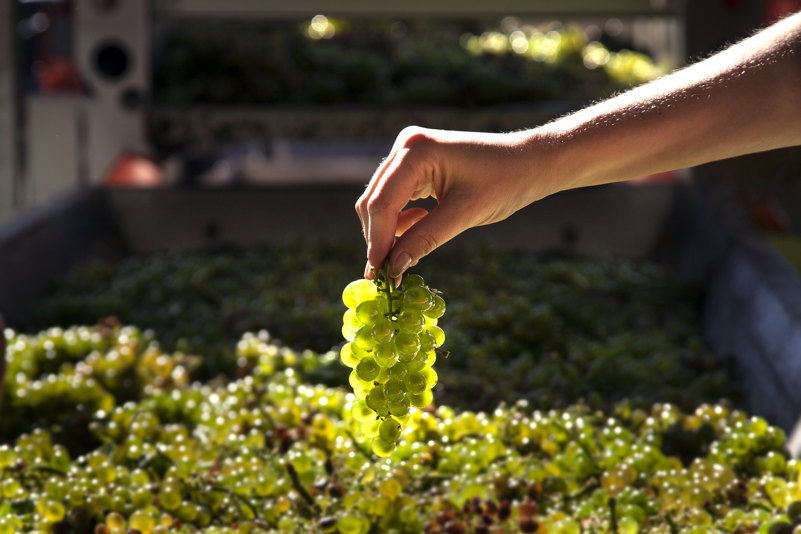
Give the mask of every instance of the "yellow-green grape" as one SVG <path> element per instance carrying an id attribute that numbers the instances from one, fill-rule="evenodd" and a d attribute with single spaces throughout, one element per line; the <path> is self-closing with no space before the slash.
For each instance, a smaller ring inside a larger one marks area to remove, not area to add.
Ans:
<path id="1" fill-rule="evenodd" d="M 342 299 L 346 307 L 354 309 L 362 302 L 375 299 L 377 292 L 377 287 L 372 281 L 363 279 L 350 282 L 343 291 Z"/>
<path id="2" fill-rule="evenodd" d="M 365 398 L 368 394 L 373 388 L 372 382 L 363 380 L 359 377 L 356 370 L 354 368 L 349 375 L 349 383 L 353 390 L 357 398 L 361 399 Z"/>
<path id="3" fill-rule="evenodd" d="M 367 531 L 367 527 L 364 520 L 360 516 L 350 512 L 347 512 L 337 520 L 336 529 L 342 534 L 365 534 Z"/>
<path id="4" fill-rule="evenodd" d="M 408 372 L 407 365 L 402 362 L 396 362 L 393 366 L 388 368 L 387 372 L 388 372 L 390 378 L 394 378 L 402 381 L 406 376 Z"/>
<path id="5" fill-rule="evenodd" d="M 351 368 L 355 368 L 359 361 L 369 354 L 349 341 L 340 349 L 340 357 L 343 364 Z"/>
<path id="6" fill-rule="evenodd" d="M 343 315 L 343 337 L 349 341 L 352 341 L 356 331 L 365 324 L 358 319 L 355 311 L 352 309 L 348 309 Z"/>
<path id="7" fill-rule="evenodd" d="M 407 376 L 413 373 L 419 372 L 428 365 L 428 357 L 427 353 L 421 351 L 414 355 L 409 361 L 405 362 L 407 367 Z"/>
<path id="8" fill-rule="evenodd" d="M 394 337 L 394 343 L 399 359 L 404 360 L 404 356 L 410 358 L 417 354 L 420 348 L 419 336 L 413 332 L 403 331 L 399 331 Z"/>
<path id="9" fill-rule="evenodd" d="M 425 284 L 424 279 L 420 275 L 414 274 L 408 274 L 403 280 L 401 286 L 402 290 L 406 290 L 412 287 L 419 286 L 424 286 Z"/>
<path id="10" fill-rule="evenodd" d="M 437 346 L 436 341 L 433 335 L 427 331 L 425 331 L 419 335 L 420 351 L 426 353 L 434 351 Z"/>
<path id="11" fill-rule="evenodd" d="M 391 499 L 395 499 L 402 493 L 403 487 L 399 481 L 395 478 L 389 478 L 384 480 L 379 484 L 378 489 L 381 494 Z"/>
<path id="12" fill-rule="evenodd" d="M 378 319 L 372 327 L 371 332 L 374 342 L 374 344 L 389 343 L 393 338 L 394 332 L 393 323 L 388 319 L 384 317 Z"/>
<path id="13" fill-rule="evenodd" d="M 446 309 L 446 305 L 444 299 L 440 295 L 434 294 L 432 298 L 432 305 L 428 309 L 423 312 L 425 316 L 433 319 L 437 319 L 444 315 Z"/>
<path id="14" fill-rule="evenodd" d="M 412 394 L 408 395 L 411 405 L 418 408 L 424 408 L 431 404 L 433 400 L 433 396 L 432 391 L 428 389 L 419 394 Z"/>
<path id="15" fill-rule="evenodd" d="M 374 387 L 367 395 L 365 401 L 367 406 L 380 416 L 385 416 L 389 414 L 389 404 L 385 396 L 383 387 Z"/>
<path id="16" fill-rule="evenodd" d="M 380 302 L 377 300 L 369 300 L 360 303 L 355 310 L 355 314 L 359 321 L 364 324 L 367 325 L 375 324 L 377 320 L 383 316 L 383 311 Z"/>
<path id="17" fill-rule="evenodd" d="M 117 530 L 126 529 L 127 525 L 126 521 L 123 515 L 117 512 L 110 512 L 106 517 L 106 523 L 107 527 L 111 530 Z"/>
<path id="18" fill-rule="evenodd" d="M 445 340 L 445 333 L 440 327 L 436 326 L 431 326 L 427 328 L 427 332 L 431 334 L 434 339 L 436 347 L 441 347 Z"/>
<path id="19" fill-rule="evenodd" d="M 48 500 L 45 506 L 43 515 L 48 522 L 55 523 L 60 521 L 64 518 L 66 511 L 65 507 L 62 503 L 58 501 Z"/>
<path id="20" fill-rule="evenodd" d="M 372 438 L 378 435 L 381 421 L 377 419 L 370 420 L 364 421 L 360 423 L 360 429 L 363 435 L 367 438 Z"/>
<path id="21" fill-rule="evenodd" d="M 352 411 L 353 417 L 360 422 L 369 420 L 374 419 L 377 415 L 375 411 L 368 406 L 365 400 L 360 400 L 353 404 Z"/>
<path id="22" fill-rule="evenodd" d="M 427 388 L 427 380 L 425 375 L 420 372 L 415 372 L 413 373 L 409 373 L 405 380 L 407 390 L 410 395 L 420 394 L 424 392 Z"/>
<path id="23" fill-rule="evenodd" d="M 438 376 L 436 372 L 430 367 L 425 367 L 419 372 L 424 376 L 426 383 L 426 389 L 431 389 L 437 384 L 438 380 Z"/>
<path id="24" fill-rule="evenodd" d="M 168 483 L 163 487 L 159 493 L 159 499 L 163 508 L 170 511 L 176 510 L 181 505 L 181 493 L 177 485 Z"/>
<path id="25" fill-rule="evenodd" d="M 395 442 L 387 442 L 377 436 L 372 438 L 371 446 L 373 453 L 380 457 L 386 457 L 390 455 L 394 450 L 396 446 Z"/>
<path id="26" fill-rule="evenodd" d="M 406 394 L 406 389 L 404 383 L 396 378 L 389 378 L 383 386 L 384 397 L 388 403 L 395 403 L 401 401 Z"/>
<path id="27" fill-rule="evenodd" d="M 432 296 L 430 292 L 427 288 L 420 286 L 413 286 L 403 291 L 402 306 L 404 309 L 425 311 L 432 305 Z"/>
<path id="28" fill-rule="evenodd" d="M 375 341 L 372 334 L 372 326 L 363 326 L 357 330 L 354 336 L 353 341 L 354 345 L 363 350 L 368 351 L 372 350 L 375 344 Z"/>
<path id="29" fill-rule="evenodd" d="M 397 360 L 397 357 L 394 343 L 390 342 L 382 343 L 376 346 L 373 352 L 373 356 L 378 364 L 383 368 L 388 368 L 393 366 Z"/>
<path id="30" fill-rule="evenodd" d="M 355 369 L 358 378 L 364 381 L 372 381 L 377 377 L 381 369 L 379 365 L 373 357 L 368 357 L 361 360 L 358 364 Z"/>
<path id="31" fill-rule="evenodd" d="M 390 442 L 395 442 L 399 439 L 402 430 L 400 424 L 392 418 L 386 418 L 382 420 L 379 429 L 379 436 L 383 441 Z"/>
<path id="32" fill-rule="evenodd" d="M 142 533 L 143 534 L 151 534 L 156 525 L 155 519 L 148 513 L 141 510 L 137 510 L 129 517 L 129 527 Z"/>
<path id="33" fill-rule="evenodd" d="M 405 310 L 399 314 L 396 323 L 398 329 L 402 331 L 406 331 L 417 334 L 423 331 L 425 324 L 425 318 L 422 311 L 418 310 Z"/>
<path id="34" fill-rule="evenodd" d="M 404 418 L 408 416 L 410 412 L 410 403 L 408 398 L 404 397 L 401 401 L 389 404 L 388 409 L 390 414 L 397 419 L 400 418 Z"/>

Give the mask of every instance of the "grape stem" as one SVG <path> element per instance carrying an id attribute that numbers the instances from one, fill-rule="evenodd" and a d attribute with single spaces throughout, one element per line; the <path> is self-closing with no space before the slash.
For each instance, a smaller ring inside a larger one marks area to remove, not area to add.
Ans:
<path id="1" fill-rule="evenodd" d="M 294 488 L 317 514 L 320 510 L 319 506 L 300 480 L 296 470 L 290 462 L 285 462 L 284 466 L 291 479 Z"/>
<path id="2" fill-rule="evenodd" d="M 619 534 L 618 529 L 616 515 L 616 497 L 610 497 L 608 502 L 610 515 L 610 524 L 611 530 L 613 534 Z"/>
<path id="3" fill-rule="evenodd" d="M 379 289 L 385 292 L 387 296 L 388 312 L 388 317 L 394 316 L 394 312 L 392 306 L 392 300 L 393 296 L 392 287 L 393 285 L 391 276 L 389 274 L 389 262 L 387 259 L 384 263 L 381 269 L 376 275 L 376 281 Z"/>
<path id="4" fill-rule="evenodd" d="M 665 515 L 665 519 L 667 523 L 670 530 L 671 534 L 679 534 L 679 531 L 670 513 L 666 513 Z"/>

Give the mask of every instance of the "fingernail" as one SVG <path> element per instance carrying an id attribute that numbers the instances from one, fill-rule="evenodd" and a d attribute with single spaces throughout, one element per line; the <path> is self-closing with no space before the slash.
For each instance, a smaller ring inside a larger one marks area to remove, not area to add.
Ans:
<path id="1" fill-rule="evenodd" d="M 368 278 L 371 273 L 371 266 L 369 262 L 369 260 L 366 264 L 364 272 L 364 278 Z"/>
<path id="2" fill-rule="evenodd" d="M 397 277 L 401 276 L 409 267 L 411 263 L 411 259 L 407 252 L 402 252 L 392 261 L 391 268 L 392 276 Z"/>

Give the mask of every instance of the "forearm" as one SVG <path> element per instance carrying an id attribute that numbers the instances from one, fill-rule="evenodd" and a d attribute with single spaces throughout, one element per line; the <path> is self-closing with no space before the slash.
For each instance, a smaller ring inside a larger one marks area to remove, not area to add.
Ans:
<path id="1" fill-rule="evenodd" d="M 551 145 L 554 159 L 548 192 L 629 179 L 754 152 L 801 144 L 801 12 L 705 60 L 658 80 L 533 130 L 532 142 Z"/>

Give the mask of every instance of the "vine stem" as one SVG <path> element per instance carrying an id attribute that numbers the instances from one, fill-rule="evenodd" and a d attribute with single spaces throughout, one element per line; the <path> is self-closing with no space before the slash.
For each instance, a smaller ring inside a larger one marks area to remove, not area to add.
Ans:
<path id="1" fill-rule="evenodd" d="M 392 281 L 389 275 L 389 262 L 385 261 L 376 278 L 380 284 L 379 289 L 383 290 L 387 295 L 388 315 L 392 316 L 394 312 L 392 306 Z"/>
<path id="2" fill-rule="evenodd" d="M 291 479 L 294 488 L 312 509 L 315 512 L 319 514 L 320 508 L 312 496 L 302 483 L 300 480 L 296 470 L 292 464 L 288 461 L 283 464 L 284 465 L 284 466 Z"/>
<path id="3" fill-rule="evenodd" d="M 610 497 L 609 501 L 609 505 L 611 529 L 613 534 L 619 534 L 618 531 L 617 521 L 616 514 L 616 497 Z"/>

